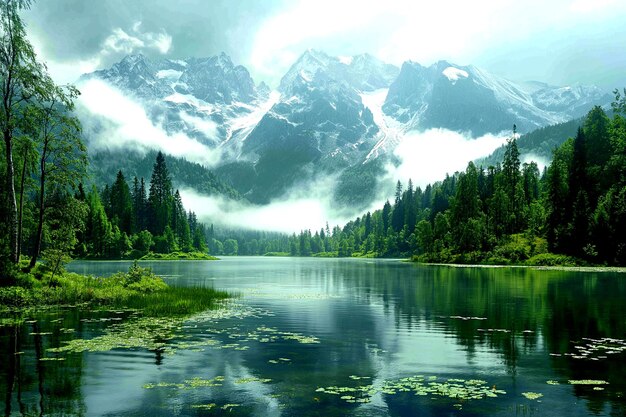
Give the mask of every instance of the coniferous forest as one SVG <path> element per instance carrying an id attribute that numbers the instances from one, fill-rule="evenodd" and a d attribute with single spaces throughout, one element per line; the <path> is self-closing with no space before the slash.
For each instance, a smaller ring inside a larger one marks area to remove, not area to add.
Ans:
<path id="1" fill-rule="evenodd" d="M 240 254 L 263 254 L 267 252 L 279 252 L 296 256 L 328 256 L 413 257 L 419 261 L 443 263 L 485 263 L 494 264 L 527 263 L 543 265 L 607 264 L 626 265 L 626 171 L 626 98 L 616 90 L 611 119 L 601 107 L 592 108 L 575 135 L 553 151 L 553 162 L 541 172 L 536 163 L 521 163 L 515 136 L 507 142 L 502 161 L 494 166 L 482 167 L 470 162 L 464 172 L 456 173 L 423 189 L 414 187 L 410 180 L 406 185 L 397 183 L 394 201 L 385 203 L 382 209 L 355 219 L 343 227 L 325 228 L 314 232 L 307 230 L 287 238 L 269 239 L 259 236 L 237 239 Z"/>
<path id="2" fill-rule="evenodd" d="M 60 265 L 71 257 L 102 259 L 139 258 L 149 253 L 200 252 L 221 255 L 255 255 L 409 257 L 430 262 L 491 263 L 626 264 L 625 218 L 626 126 L 626 98 L 616 90 L 611 118 L 597 105 L 584 119 L 576 135 L 554 150 L 552 163 L 542 173 L 535 163 L 521 164 L 515 135 L 508 141 L 501 163 L 484 167 L 470 162 L 465 172 L 456 173 L 423 189 L 397 182 L 394 201 L 387 201 L 380 210 L 368 213 L 341 227 L 326 227 L 289 236 L 277 233 L 214 229 L 221 219 L 210 219 L 208 228 L 183 206 L 179 191 L 174 189 L 164 155 L 158 152 L 151 178 L 126 178 L 120 169 L 114 182 L 101 188 L 84 185 L 89 161 L 73 105 L 80 93 L 75 87 L 56 85 L 32 50 L 18 12 L 30 2 L 3 2 L 5 16 L 2 46 L 2 114 L 0 125 L 3 134 L 1 167 L 2 193 L 1 255 L 4 269 L 26 256 L 32 269 L 40 256 Z"/>

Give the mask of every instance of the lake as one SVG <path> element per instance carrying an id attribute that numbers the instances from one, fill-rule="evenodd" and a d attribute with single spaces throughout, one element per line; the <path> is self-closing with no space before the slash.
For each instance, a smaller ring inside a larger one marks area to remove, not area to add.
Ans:
<path id="1" fill-rule="evenodd" d="M 143 320 L 135 311 L 86 311 L 71 306 L 34 314 L 14 324 L 6 314 L 0 317 L 0 405 L 5 415 L 106 416 L 532 416 L 626 416 L 626 275 L 617 273 L 549 271 L 518 268 L 463 268 L 418 265 L 392 260 L 235 257 L 216 261 L 142 262 L 175 286 L 214 286 L 240 295 L 222 309 L 181 320 Z M 128 268 L 129 262 L 73 262 L 70 271 L 104 276 Z"/>

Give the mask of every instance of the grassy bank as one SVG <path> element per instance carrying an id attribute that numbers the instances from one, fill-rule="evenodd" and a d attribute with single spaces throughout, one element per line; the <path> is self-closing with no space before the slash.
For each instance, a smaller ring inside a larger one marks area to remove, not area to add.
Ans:
<path id="1" fill-rule="evenodd" d="M 130 267 L 128 272 L 120 272 L 108 278 L 85 276 L 67 272 L 54 276 L 43 267 L 38 265 L 31 273 L 18 275 L 13 285 L 0 288 L 0 309 L 20 309 L 32 307 L 42 307 L 60 305 L 74 305 L 83 304 L 90 307 L 128 308 L 142 310 L 146 316 L 164 316 L 192 314 L 210 309 L 218 300 L 228 298 L 228 293 L 210 288 L 185 288 L 169 286 L 148 268 L 142 268 L 135 264 Z"/>
<path id="2" fill-rule="evenodd" d="M 111 258 L 105 257 L 93 257 L 87 256 L 78 258 L 84 260 L 219 260 L 219 258 L 210 255 L 204 252 L 195 251 L 191 252 L 184 252 L 180 251 L 168 253 L 142 252 L 134 250 L 123 256 Z"/>
<path id="3" fill-rule="evenodd" d="M 141 260 L 218 260 L 220 259 L 202 252 L 174 252 L 165 254 L 159 253 L 149 252 L 138 259 Z"/>

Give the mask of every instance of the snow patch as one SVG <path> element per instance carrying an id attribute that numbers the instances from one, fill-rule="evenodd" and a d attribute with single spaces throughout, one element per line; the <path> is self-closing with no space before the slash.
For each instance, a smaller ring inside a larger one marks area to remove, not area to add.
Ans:
<path id="1" fill-rule="evenodd" d="M 351 65 L 353 58 L 352 56 L 339 56 L 337 57 L 339 61 L 339 62 L 345 65 Z"/>
<path id="2" fill-rule="evenodd" d="M 388 89 L 380 89 L 374 91 L 360 94 L 363 105 L 369 109 L 372 113 L 374 122 L 379 128 L 379 132 L 377 135 L 377 141 L 375 145 L 370 151 L 366 157 L 364 163 L 369 160 L 378 156 L 382 153 L 392 150 L 399 142 L 404 133 L 404 129 L 401 123 L 383 113 L 382 107 L 388 94 Z"/>
<path id="3" fill-rule="evenodd" d="M 165 70 L 161 70 L 159 71 L 155 74 L 158 79 L 165 79 L 171 81 L 177 81 L 180 77 L 182 75 L 182 71 L 179 71 L 171 69 L 167 69 Z"/>
<path id="4" fill-rule="evenodd" d="M 310 83 L 312 79 L 310 74 L 303 70 L 302 69 L 299 73 L 300 76 L 305 82 Z"/>
<path id="5" fill-rule="evenodd" d="M 458 68 L 452 67 L 447 67 L 447 68 L 443 70 L 442 74 L 447 77 L 450 81 L 456 81 L 461 78 L 468 78 L 469 74 L 465 71 Z"/>
<path id="6" fill-rule="evenodd" d="M 178 104 L 187 104 L 193 106 L 199 110 L 206 111 L 212 111 L 214 106 L 189 94 L 183 94 L 176 92 L 164 98 L 164 101 L 167 101 Z"/>

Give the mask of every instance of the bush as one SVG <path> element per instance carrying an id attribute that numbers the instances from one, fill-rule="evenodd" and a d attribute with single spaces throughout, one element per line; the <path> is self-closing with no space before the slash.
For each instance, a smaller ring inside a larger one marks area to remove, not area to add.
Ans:
<path id="1" fill-rule="evenodd" d="M 34 300 L 31 291 L 21 287 L 14 286 L 8 287 L 0 288 L 0 305 L 4 305 L 10 307 L 24 307 L 32 304 Z"/>
<path id="2" fill-rule="evenodd" d="M 543 253 L 534 256 L 526 261 L 526 265 L 541 266 L 576 266 L 580 265 L 580 261 L 575 258 L 568 256 L 549 253 Z"/>

